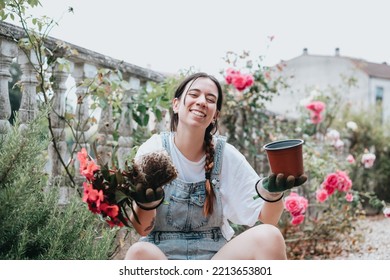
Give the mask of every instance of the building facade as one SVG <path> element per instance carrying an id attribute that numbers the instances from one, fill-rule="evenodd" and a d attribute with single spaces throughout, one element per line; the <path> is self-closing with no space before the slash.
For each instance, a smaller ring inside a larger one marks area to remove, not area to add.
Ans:
<path id="1" fill-rule="evenodd" d="M 289 87 L 280 91 L 278 96 L 275 96 L 271 102 L 267 103 L 267 109 L 278 114 L 291 118 L 295 118 L 298 116 L 302 106 L 301 101 L 309 97 L 313 90 L 323 91 L 330 88 L 333 88 L 340 93 L 340 100 L 344 102 L 350 102 L 352 110 L 358 110 L 376 108 L 382 116 L 382 122 L 390 121 L 390 66 L 386 63 L 379 64 L 340 55 L 339 49 L 336 49 L 334 55 L 329 56 L 321 55 L 313 55 L 309 54 L 306 48 L 301 55 L 290 60 L 282 62 L 284 66 L 284 70 L 280 72 L 282 76 L 288 80 Z M 355 85 L 348 88 L 347 84 L 352 82 Z"/>

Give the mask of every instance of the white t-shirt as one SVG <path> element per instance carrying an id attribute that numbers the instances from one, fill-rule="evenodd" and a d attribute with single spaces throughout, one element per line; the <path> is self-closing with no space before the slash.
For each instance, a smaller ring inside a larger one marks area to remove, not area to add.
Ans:
<path id="1" fill-rule="evenodd" d="M 234 230 L 229 224 L 228 220 L 236 224 L 242 225 L 253 226 L 256 222 L 263 204 L 263 199 L 252 199 L 256 196 L 255 185 L 260 178 L 245 158 L 235 147 L 228 143 L 226 143 L 224 148 L 220 178 L 221 183 L 220 187 L 223 212 L 223 224 L 221 230 L 224 237 L 229 241 L 234 234 Z M 174 143 L 172 134 L 169 142 L 172 160 L 178 172 L 178 177 L 185 182 L 198 182 L 205 179 L 205 173 L 204 169 L 205 161 L 205 155 L 199 162 L 194 162 L 187 159 L 179 150 Z M 136 158 L 145 154 L 156 151 L 163 150 L 161 135 L 155 134 L 141 145 L 137 151 Z"/>

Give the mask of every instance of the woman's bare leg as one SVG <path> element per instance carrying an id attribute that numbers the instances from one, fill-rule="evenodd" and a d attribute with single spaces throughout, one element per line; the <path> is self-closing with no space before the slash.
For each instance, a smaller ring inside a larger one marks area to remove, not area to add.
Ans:
<path id="1" fill-rule="evenodd" d="M 151 243 L 147 242 L 136 242 L 129 248 L 126 254 L 125 259 L 128 260 L 166 260 L 167 258 L 163 252 L 155 245 Z"/>
<path id="2" fill-rule="evenodd" d="M 274 226 L 266 224 L 262 224 L 249 229 L 235 237 L 226 244 L 214 255 L 213 259 L 237 259 L 248 260 L 253 259 L 276 260 L 287 260 L 285 242 L 283 236 L 278 228 Z"/>

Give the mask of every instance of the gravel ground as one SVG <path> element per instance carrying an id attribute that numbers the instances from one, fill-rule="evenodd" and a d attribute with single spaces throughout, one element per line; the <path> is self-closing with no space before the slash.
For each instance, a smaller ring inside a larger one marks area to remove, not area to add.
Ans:
<path id="1" fill-rule="evenodd" d="M 375 216 L 369 216 L 364 219 L 358 221 L 356 225 L 356 229 L 354 233 L 353 244 L 349 243 L 344 245 L 343 253 L 334 259 L 339 260 L 390 260 L 390 218 L 387 218 L 382 214 Z M 136 238 L 134 233 L 130 233 L 130 236 L 122 232 L 119 237 L 119 243 L 121 248 L 118 253 L 113 259 L 123 260 L 126 252 L 129 246 L 129 240 L 135 240 Z"/>
<path id="2" fill-rule="evenodd" d="M 390 240 L 389 236 L 390 230 L 390 219 L 381 214 L 376 216 L 369 216 L 366 218 L 357 222 L 355 234 L 364 238 L 358 238 L 355 240 L 361 240 L 352 245 L 350 244 L 346 244 L 343 254 L 335 259 L 344 260 L 390 260 Z"/>

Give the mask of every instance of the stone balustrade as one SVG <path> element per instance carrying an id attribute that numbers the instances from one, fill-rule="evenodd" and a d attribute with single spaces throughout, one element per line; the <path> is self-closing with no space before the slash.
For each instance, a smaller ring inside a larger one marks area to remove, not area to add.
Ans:
<path id="1" fill-rule="evenodd" d="M 88 121 L 89 117 L 89 102 L 83 102 L 88 89 L 80 83 L 85 79 L 94 77 L 100 69 L 116 69 L 121 72 L 124 80 L 128 81 L 130 87 L 124 94 L 122 102 L 122 115 L 119 122 L 118 159 L 119 167 L 123 167 L 125 160 L 125 156 L 129 154 L 133 144 L 132 136 L 133 120 L 129 119 L 129 105 L 132 95 L 138 93 L 140 88 L 150 82 L 161 82 L 165 78 L 163 74 L 103 55 L 87 49 L 65 42 L 74 52 L 66 58 L 71 62 L 70 70 L 63 67 L 56 67 L 50 72 L 56 82 L 50 100 L 52 107 L 50 118 L 53 140 L 48 148 L 50 162 L 49 167 L 50 180 L 48 185 L 59 184 L 61 192 L 60 203 L 66 203 L 70 194 L 70 190 L 64 178 L 64 160 L 71 160 L 66 143 L 65 102 L 65 97 L 68 91 L 66 83 L 69 77 L 73 78 L 76 85 L 76 97 L 74 106 L 77 126 L 73 127 L 79 148 L 84 147 L 90 149 L 89 143 L 84 135 L 90 128 Z M 22 129 L 37 113 L 37 96 L 39 92 L 40 84 L 36 69 L 38 63 L 37 56 L 34 51 L 25 52 L 18 47 L 17 41 L 25 36 L 24 29 L 5 22 L 0 22 L 0 134 L 5 134 L 11 126 L 8 120 L 11 114 L 8 84 L 11 78 L 10 71 L 10 65 L 14 60 L 18 63 L 22 72 L 20 83 L 22 91 L 22 98 L 19 110 Z M 97 140 L 97 150 L 100 157 L 107 163 L 111 160 L 113 133 L 114 132 L 112 114 L 112 108 L 108 106 L 101 110 L 101 114 L 98 119 Z M 50 37 L 44 42 L 48 48 L 54 50 L 59 40 Z M 80 185 L 83 178 L 75 174 L 74 180 L 76 185 Z M 74 160 L 75 164 L 77 169 L 77 160 Z M 156 127 L 162 127 L 158 123 Z"/>

